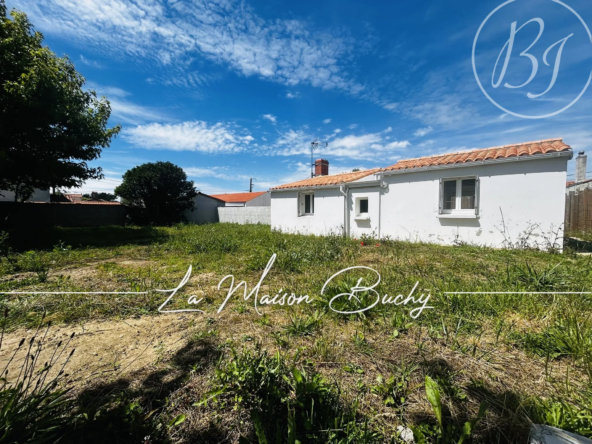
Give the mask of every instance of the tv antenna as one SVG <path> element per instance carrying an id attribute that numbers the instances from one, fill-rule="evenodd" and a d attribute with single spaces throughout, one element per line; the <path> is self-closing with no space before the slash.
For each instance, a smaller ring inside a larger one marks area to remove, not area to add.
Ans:
<path id="1" fill-rule="evenodd" d="M 316 137 L 312 143 L 311 141 L 311 178 L 315 178 L 315 174 L 314 170 L 315 166 L 313 158 L 313 154 L 315 150 L 319 148 L 319 146 L 323 146 L 326 147 L 328 146 L 328 142 L 320 142 Z"/>

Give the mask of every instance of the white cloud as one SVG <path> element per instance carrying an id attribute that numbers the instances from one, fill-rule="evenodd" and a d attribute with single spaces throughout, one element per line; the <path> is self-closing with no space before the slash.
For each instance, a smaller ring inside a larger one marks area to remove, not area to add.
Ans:
<path id="1" fill-rule="evenodd" d="M 139 105 L 132 102 L 126 98 L 131 94 L 120 88 L 112 86 L 101 85 L 91 81 L 87 81 L 85 85 L 86 89 L 95 90 L 98 96 L 105 96 L 111 104 L 111 116 L 113 120 L 136 125 L 147 122 L 169 120 L 165 114 L 158 110 L 152 108 Z"/>
<path id="2" fill-rule="evenodd" d="M 342 130 L 340 129 L 335 129 L 334 132 L 334 134 L 338 134 L 342 132 Z"/>
<path id="3" fill-rule="evenodd" d="M 111 175 L 116 173 L 112 173 L 110 174 L 106 174 L 104 179 L 99 180 L 95 179 L 91 179 L 86 181 L 82 186 L 82 187 L 69 190 L 68 191 L 73 193 L 90 194 L 92 191 L 101 192 L 113 193 L 114 189 L 122 183 L 122 179 L 120 175 L 119 177 Z"/>
<path id="4" fill-rule="evenodd" d="M 151 58 L 161 65 L 174 66 L 188 66 L 196 56 L 201 56 L 247 76 L 256 76 L 287 85 L 307 84 L 325 89 L 338 89 L 359 95 L 365 88 L 347 77 L 343 69 L 354 49 L 352 40 L 342 36 L 340 32 L 328 30 L 316 31 L 301 21 L 290 19 L 263 18 L 256 15 L 250 6 L 239 0 L 176 2 L 164 2 L 157 0 L 103 0 L 99 2 L 88 0 L 73 1 L 69 0 L 14 0 L 15 6 L 26 11 L 37 28 L 48 34 L 62 37 L 81 47 L 93 46 L 111 56 L 115 54 L 136 58 Z"/>
<path id="5" fill-rule="evenodd" d="M 328 118 L 323 120 L 323 124 L 327 124 L 331 123 L 332 119 Z"/>
<path id="6" fill-rule="evenodd" d="M 231 124 L 217 123 L 211 126 L 202 121 L 190 121 L 177 124 L 167 124 L 153 123 L 126 129 L 122 132 L 124 139 L 136 146 L 149 149 L 163 149 L 177 151 L 195 151 L 207 153 L 233 153 L 245 150 L 254 138 L 243 130 Z"/>
<path id="7" fill-rule="evenodd" d="M 228 171 L 228 168 L 222 167 L 210 167 L 206 168 L 198 167 L 187 167 L 183 168 L 188 177 L 192 178 L 196 178 L 211 177 L 226 180 L 249 180 L 251 177 L 247 175 L 243 175 Z"/>
<path id="8" fill-rule="evenodd" d="M 272 122 L 272 123 L 276 123 L 277 119 L 277 117 L 272 115 L 273 114 L 266 114 L 262 115 L 263 118 Z"/>
<path id="9" fill-rule="evenodd" d="M 103 95 L 107 97 L 107 98 L 116 97 L 122 98 L 131 95 L 126 91 L 117 87 L 101 85 L 91 81 L 87 81 L 85 84 L 86 88 L 96 91 L 98 95 Z"/>
<path id="10" fill-rule="evenodd" d="M 288 91 L 286 94 L 286 98 L 293 99 L 298 98 L 300 97 L 299 93 L 296 92 L 296 93 Z"/>
<path id="11" fill-rule="evenodd" d="M 352 130 L 357 128 L 358 126 L 358 124 L 350 124 L 348 127 L 348 129 Z"/>
<path id="12" fill-rule="evenodd" d="M 390 127 L 381 132 L 356 135 L 349 135 L 330 139 L 327 147 L 320 145 L 315 154 L 331 157 L 357 159 L 361 160 L 371 158 L 377 155 L 387 155 L 395 151 L 399 151 L 408 148 L 411 144 L 407 141 L 391 141 L 385 135 L 391 132 L 392 128 Z M 299 155 L 309 155 L 310 151 L 310 143 L 315 137 L 301 130 L 295 130 L 291 129 L 280 134 L 280 136 L 272 146 L 266 148 L 266 154 L 288 156 Z M 321 140 L 327 140 L 327 138 L 321 138 Z M 334 132 L 332 136 L 336 135 Z"/>
<path id="13" fill-rule="evenodd" d="M 429 127 L 420 128 L 414 132 L 414 136 L 419 137 L 423 137 L 434 130 L 433 129 L 431 126 L 427 126 Z"/>
<path id="14" fill-rule="evenodd" d="M 102 68 L 102 64 L 101 66 L 98 62 L 85 58 L 81 53 L 80 58 L 80 59 L 83 64 L 97 68 Z"/>
<path id="15" fill-rule="evenodd" d="M 121 120 L 126 123 L 134 124 L 138 124 L 151 121 L 157 121 L 168 120 L 168 118 L 160 112 L 151 108 L 138 105 L 125 100 L 116 99 L 108 97 L 112 110 L 111 118 L 115 120 Z"/>
<path id="16" fill-rule="evenodd" d="M 394 110 L 398 109 L 399 105 L 398 103 L 388 103 L 383 105 L 383 108 L 390 111 L 394 111 Z"/>

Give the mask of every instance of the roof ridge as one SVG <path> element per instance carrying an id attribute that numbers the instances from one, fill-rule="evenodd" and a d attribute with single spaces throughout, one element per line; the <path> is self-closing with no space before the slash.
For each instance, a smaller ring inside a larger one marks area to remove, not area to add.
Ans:
<path id="1" fill-rule="evenodd" d="M 555 138 L 551 139 L 545 139 L 537 141 L 530 141 L 498 146 L 483 148 L 474 148 L 462 151 L 457 151 L 418 157 L 414 158 L 402 159 L 396 162 L 404 162 L 416 160 L 432 158 L 444 156 L 448 156 L 458 154 L 465 154 L 474 152 L 479 151 L 502 149 L 523 145 L 536 144 L 552 142 L 563 141 L 563 138 Z"/>

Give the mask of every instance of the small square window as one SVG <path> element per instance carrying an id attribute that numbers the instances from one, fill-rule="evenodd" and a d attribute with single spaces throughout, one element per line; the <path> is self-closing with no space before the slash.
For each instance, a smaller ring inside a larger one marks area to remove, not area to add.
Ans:
<path id="1" fill-rule="evenodd" d="M 366 217 L 368 216 L 369 208 L 369 199 L 366 197 L 360 197 L 355 199 L 355 212 L 356 216 L 362 216 Z"/>
<path id="2" fill-rule="evenodd" d="M 359 203 L 360 207 L 359 208 L 359 212 L 360 214 L 364 214 L 368 213 L 368 199 L 360 199 Z"/>

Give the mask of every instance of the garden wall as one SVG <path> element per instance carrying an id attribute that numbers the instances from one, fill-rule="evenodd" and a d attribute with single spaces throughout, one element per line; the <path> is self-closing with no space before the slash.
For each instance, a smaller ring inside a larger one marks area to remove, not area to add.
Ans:
<path id="1" fill-rule="evenodd" d="M 30 229 L 53 226 L 74 227 L 92 227 L 114 225 L 124 225 L 129 209 L 123 205 L 103 203 L 84 204 L 76 203 L 24 203 L 0 202 L 0 227 L 9 228 L 20 228 L 24 227 Z"/>
<path id="2" fill-rule="evenodd" d="M 252 207 L 218 207 L 219 222 L 224 223 L 255 224 L 262 224 L 271 225 L 271 206 L 254 206 Z"/>

